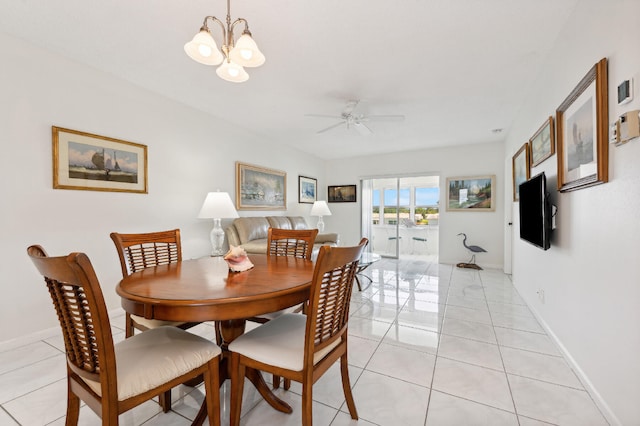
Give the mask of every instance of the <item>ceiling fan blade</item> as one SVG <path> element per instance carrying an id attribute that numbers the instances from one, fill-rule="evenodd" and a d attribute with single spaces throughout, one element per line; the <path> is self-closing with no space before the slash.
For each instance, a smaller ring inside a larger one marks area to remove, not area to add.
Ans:
<path id="1" fill-rule="evenodd" d="M 318 131 L 317 132 L 318 134 L 323 133 L 327 131 L 342 125 L 346 123 L 343 121 L 341 122 L 340 122 L 325 128 Z"/>
<path id="2" fill-rule="evenodd" d="M 364 124 L 360 122 L 355 122 L 354 125 L 355 129 L 362 135 L 370 135 L 373 133 L 369 127 L 368 127 Z"/>
<path id="3" fill-rule="evenodd" d="M 365 121 L 404 121 L 405 117 L 404 115 L 367 115 L 369 116 L 365 116 L 360 120 Z"/>
<path id="4" fill-rule="evenodd" d="M 312 117 L 328 118 L 337 119 L 342 119 L 342 117 L 341 116 L 322 114 L 304 114 L 305 116 Z"/>

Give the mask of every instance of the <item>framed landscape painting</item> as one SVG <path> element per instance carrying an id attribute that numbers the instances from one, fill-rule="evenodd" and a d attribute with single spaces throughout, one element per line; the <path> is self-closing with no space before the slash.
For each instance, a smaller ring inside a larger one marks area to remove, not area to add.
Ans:
<path id="1" fill-rule="evenodd" d="M 238 210 L 286 210 L 286 172 L 264 168 L 263 167 L 236 162 L 236 206 Z"/>
<path id="2" fill-rule="evenodd" d="M 53 164 L 53 189 L 86 190 L 120 192 L 148 193 L 147 180 L 147 146 L 126 141 L 84 132 L 52 126 Z"/>
<path id="3" fill-rule="evenodd" d="M 328 186 L 328 202 L 357 202 L 357 196 L 356 185 L 341 185 L 339 186 Z"/>
<path id="4" fill-rule="evenodd" d="M 317 180 L 313 178 L 303 176 L 299 176 L 299 180 L 298 184 L 299 190 L 299 203 L 306 203 L 311 204 L 316 201 L 317 197 Z"/>
<path id="5" fill-rule="evenodd" d="M 495 187 L 495 175 L 484 175 L 486 176 L 458 177 L 447 178 L 447 198 L 446 211 L 495 211 L 495 203 L 493 190 Z"/>

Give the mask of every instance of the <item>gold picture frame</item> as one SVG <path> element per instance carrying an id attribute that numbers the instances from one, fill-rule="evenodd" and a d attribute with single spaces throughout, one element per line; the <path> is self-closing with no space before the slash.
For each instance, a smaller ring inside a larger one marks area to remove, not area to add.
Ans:
<path id="1" fill-rule="evenodd" d="M 608 114 L 607 59 L 604 58 L 595 64 L 558 108 L 556 112 L 558 183 L 558 190 L 562 192 L 575 190 L 607 182 L 608 178 Z"/>
<path id="2" fill-rule="evenodd" d="M 530 149 L 531 167 L 536 167 L 550 157 L 555 154 L 555 142 L 554 121 L 552 116 L 549 116 L 548 118 L 540 127 L 530 139 Z"/>
<path id="3" fill-rule="evenodd" d="M 147 158 L 147 146 L 122 140 L 79 131 L 52 126 L 53 170 L 53 189 L 60 189 L 144 193 L 148 193 Z"/>
<path id="4" fill-rule="evenodd" d="M 236 206 L 238 210 L 286 210 L 286 172 L 238 162 L 236 162 Z"/>
<path id="5" fill-rule="evenodd" d="M 495 211 L 495 201 L 494 188 L 496 188 L 496 175 L 483 175 L 481 176 L 459 177 L 446 178 L 447 192 L 446 211 Z"/>
<path id="6" fill-rule="evenodd" d="M 513 201 L 519 201 L 519 185 L 530 178 L 530 150 L 529 143 L 525 142 L 512 158 L 512 171 L 513 193 Z"/>

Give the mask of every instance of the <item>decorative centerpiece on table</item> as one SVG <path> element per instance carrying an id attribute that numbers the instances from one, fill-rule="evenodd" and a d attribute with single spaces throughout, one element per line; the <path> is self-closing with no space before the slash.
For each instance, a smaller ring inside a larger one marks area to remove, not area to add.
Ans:
<path id="1" fill-rule="evenodd" d="M 253 263 L 249 259 L 246 252 L 242 247 L 230 246 L 230 249 L 223 257 L 232 272 L 240 272 L 248 270 L 254 267 Z"/>

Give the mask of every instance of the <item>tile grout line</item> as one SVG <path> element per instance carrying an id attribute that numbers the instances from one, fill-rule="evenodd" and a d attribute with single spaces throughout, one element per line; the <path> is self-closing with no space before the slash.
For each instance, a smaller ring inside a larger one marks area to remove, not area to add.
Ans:
<path id="1" fill-rule="evenodd" d="M 519 426 L 520 424 L 520 420 L 518 411 L 513 394 L 513 391 L 508 376 L 500 343 L 497 338 L 495 331 L 495 326 L 493 322 L 493 316 L 486 299 L 485 287 L 482 278 L 482 274 L 478 273 L 480 280 L 482 284 L 483 292 L 485 295 L 485 303 L 487 303 L 487 308 L 489 312 L 489 316 L 491 321 L 491 325 L 493 329 L 494 335 L 496 337 L 496 341 L 501 363 L 503 368 L 504 376 L 506 381 L 513 406 L 516 419 Z"/>

